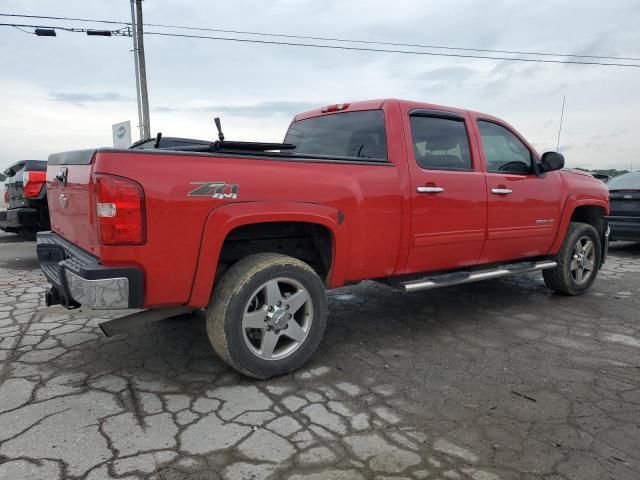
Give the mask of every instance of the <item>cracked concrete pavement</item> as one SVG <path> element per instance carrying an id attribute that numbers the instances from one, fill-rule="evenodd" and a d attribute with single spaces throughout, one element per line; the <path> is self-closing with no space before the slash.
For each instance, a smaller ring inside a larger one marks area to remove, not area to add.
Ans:
<path id="1" fill-rule="evenodd" d="M 367 479 L 639 479 L 640 471 L 640 245 L 614 244 L 607 264 L 591 291 L 585 297 L 569 298 L 551 294 L 536 275 L 405 295 L 369 282 L 329 293 L 331 313 L 324 343 L 303 371 L 263 383 L 242 377 L 224 365 L 209 347 L 202 314 L 178 317 L 111 338 L 104 338 L 96 324 L 123 313 L 43 307 L 43 291 L 47 286 L 37 266 L 33 244 L 3 233 L 0 237 L 0 479 L 249 479 L 253 478 L 362 480 Z"/>

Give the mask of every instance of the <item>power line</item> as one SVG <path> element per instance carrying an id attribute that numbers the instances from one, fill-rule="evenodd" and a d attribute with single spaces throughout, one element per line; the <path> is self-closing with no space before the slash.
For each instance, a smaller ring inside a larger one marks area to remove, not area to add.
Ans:
<path id="1" fill-rule="evenodd" d="M 288 38 L 304 40 L 324 41 L 378 45 L 383 45 L 397 47 L 421 48 L 492 53 L 519 55 L 562 57 L 609 60 L 640 61 L 639 57 L 626 57 L 606 55 L 595 55 L 560 53 L 494 49 L 489 49 L 410 43 L 376 41 L 319 36 L 309 36 L 237 30 L 219 29 L 214 28 L 152 23 L 145 23 L 144 26 L 151 27 L 169 28 L 222 33 Z M 129 24 L 126 22 L 70 17 L 64 17 L 29 15 L 6 14 L 0 13 L 0 16 L 26 18 L 73 21 L 123 25 Z"/>
<path id="2" fill-rule="evenodd" d="M 21 31 L 22 32 L 29 34 L 34 34 L 34 32 L 32 32 L 25 30 L 18 26 L 14 26 L 15 29 L 16 27 L 16 29 Z"/>
<path id="3" fill-rule="evenodd" d="M 86 33 L 90 35 L 113 36 L 131 36 L 130 29 L 127 27 L 114 30 L 98 30 L 94 29 L 70 27 L 41 25 L 25 24 L 20 24 L 0 23 L 0 26 L 7 26 L 12 27 L 29 34 L 37 34 L 37 32 L 31 32 L 23 30 L 23 28 L 46 29 L 59 30 L 76 33 Z"/>
<path id="4" fill-rule="evenodd" d="M 315 44 L 266 40 L 251 39 L 230 37 L 223 37 L 157 32 L 145 32 L 148 35 L 200 39 L 204 39 L 235 42 L 290 46 L 353 51 L 360 51 L 382 53 L 391 53 L 446 57 L 482 59 L 539 63 L 562 64 L 585 65 L 613 66 L 622 67 L 640 68 L 640 64 L 613 63 L 582 61 L 541 59 L 514 57 L 487 56 L 481 55 L 414 51 L 410 50 L 381 49 L 365 47 L 354 47 L 337 45 Z"/>
<path id="5" fill-rule="evenodd" d="M 146 32 L 147 35 L 182 38 L 201 39 L 270 45 L 290 46 L 323 49 L 328 49 L 348 51 L 358 51 L 378 53 L 389 53 L 444 57 L 481 59 L 535 63 L 603 66 L 614 67 L 640 68 L 640 64 L 617 63 L 590 61 L 565 60 L 496 56 L 453 53 L 430 52 L 411 50 L 385 49 L 366 47 L 362 47 L 294 42 L 284 41 L 251 39 L 245 38 L 198 35 L 194 35 L 163 32 Z M 92 32 L 91 29 L 20 24 L 0 23 L 1 26 L 59 29 L 74 32 Z M 111 31 L 115 35 L 129 36 L 130 32 L 119 30 Z"/>

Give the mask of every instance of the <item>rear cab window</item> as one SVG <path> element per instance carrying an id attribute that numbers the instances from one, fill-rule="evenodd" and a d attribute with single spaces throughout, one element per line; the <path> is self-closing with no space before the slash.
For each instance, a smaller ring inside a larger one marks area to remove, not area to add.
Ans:
<path id="1" fill-rule="evenodd" d="M 377 162 L 387 162 L 387 141 L 383 110 L 366 110 L 362 111 L 336 113 L 297 121 L 292 123 L 283 142 L 292 144 L 296 146 L 292 153 L 303 155 L 331 157 Z"/>

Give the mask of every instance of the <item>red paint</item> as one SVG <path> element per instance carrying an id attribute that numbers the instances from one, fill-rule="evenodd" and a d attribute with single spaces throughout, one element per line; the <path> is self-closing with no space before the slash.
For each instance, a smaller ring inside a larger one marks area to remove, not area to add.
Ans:
<path id="1" fill-rule="evenodd" d="M 61 189 L 54 180 L 58 167 L 50 166 L 47 176 L 53 230 L 99 257 L 105 266 L 138 266 L 145 273 L 145 307 L 185 304 L 194 307 L 206 307 L 211 296 L 219 251 L 227 234 L 238 226 L 261 222 L 296 221 L 316 223 L 330 229 L 333 242 L 333 263 L 326 285 L 336 287 L 359 280 L 438 270 L 551 254 L 558 250 L 574 209 L 582 205 L 598 205 L 608 211 L 608 191 L 600 180 L 566 171 L 548 173 L 543 179 L 533 175 L 488 173 L 480 135 L 476 124 L 477 118 L 490 119 L 515 133 L 537 155 L 534 149 L 509 125 L 485 114 L 427 104 L 394 100 L 349 103 L 340 111 L 319 109 L 298 115 L 295 120 L 361 110 L 384 109 L 390 166 L 330 163 L 315 163 L 192 155 L 152 154 L 99 151 L 90 166 L 69 165 L 67 186 Z M 464 116 L 473 166 L 471 171 L 424 170 L 415 163 L 408 112 L 416 108 L 442 110 Z M 138 246 L 109 246 L 100 244 L 92 188 L 97 174 L 115 175 L 136 181 L 144 189 L 146 242 Z M 218 181 L 240 185 L 237 199 L 187 196 L 196 181 Z M 435 194 L 417 194 L 417 186 L 440 186 L 445 191 Z M 510 188 L 514 193 L 506 196 L 491 194 L 492 188 Z M 57 199 L 61 193 L 68 197 L 68 207 L 64 210 Z"/>

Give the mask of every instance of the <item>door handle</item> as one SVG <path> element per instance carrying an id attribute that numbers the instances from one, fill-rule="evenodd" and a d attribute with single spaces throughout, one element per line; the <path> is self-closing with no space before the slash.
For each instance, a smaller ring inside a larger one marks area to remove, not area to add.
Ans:
<path id="1" fill-rule="evenodd" d="M 435 186 L 421 186 L 417 187 L 417 192 L 420 193 L 439 193 L 444 191 L 444 188 Z"/>
<path id="2" fill-rule="evenodd" d="M 505 195 L 510 194 L 513 192 L 511 189 L 503 188 L 494 188 L 491 190 L 493 194 L 501 195 Z"/>

